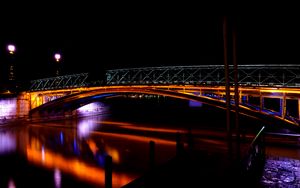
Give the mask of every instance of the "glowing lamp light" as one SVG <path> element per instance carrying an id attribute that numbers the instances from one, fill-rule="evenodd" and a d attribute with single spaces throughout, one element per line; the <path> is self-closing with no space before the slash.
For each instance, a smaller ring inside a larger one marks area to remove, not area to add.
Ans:
<path id="1" fill-rule="evenodd" d="M 7 46 L 7 48 L 10 54 L 14 54 L 15 50 L 16 50 L 15 45 L 10 44 L 10 45 Z"/>
<path id="2" fill-rule="evenodd" d="M 57 53 L 54 55 L 55 60 L 58 62 L 60 61 L 61 57 L 61 55 Z"/>

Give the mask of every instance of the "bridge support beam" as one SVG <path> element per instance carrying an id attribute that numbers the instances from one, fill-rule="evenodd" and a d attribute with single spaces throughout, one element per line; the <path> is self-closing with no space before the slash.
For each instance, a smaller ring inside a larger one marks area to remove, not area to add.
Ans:
<path id="1" fill-rule="evenodd" d="M 202 93 L 202 89 L 200 88 L 199 92 L 199 96 L 200 96 L 204 95 Z"/>
<path id="2" fill-rule="evenodd" d="M 261 112 L 264 108 L 264 98 L 261 94 L 260 96 L 260 110 Z"/>
<path id="3" fill-rule="evenodd" d="M 300 119 L 300 99 L 298 99 L 298 119 Z"/>
<path id="4" fill-rule="evenodd" d="M 242 104 L 242 99 L 243 95 L 242 97 L 242 93 L 243 92 L 239 91 L 239 104 Z"/>
<path id="5" fill-rule="evenodd" d="M 285 92 L 282 98 L 280 98 L 280 114 L 283 119 L 286 115 L 286 95 Z"/>

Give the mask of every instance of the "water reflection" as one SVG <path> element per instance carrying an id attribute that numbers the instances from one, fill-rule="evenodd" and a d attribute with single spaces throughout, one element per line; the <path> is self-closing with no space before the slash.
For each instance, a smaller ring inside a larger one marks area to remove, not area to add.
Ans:
<path id="1" fill-rule="evenodd" d="M 51 172 L 53 186 L 58 188 L 63 187 L 66 175 L 74 178 L 72 181 L 86 182 L 97 187 L 104 187 L 105 174 L 104 169 L 105 158 L 108 154 L 112 157 L 113 165 L 113 187 L 120 187 L 130 182 L 145 172 L 149 167 L 148 149 L 150 140 L 157 142 L 157 163 L 162 163 L 175 155 L 175 142 L 171 140 L 167 140 L 151 137 L 146 137 L 142 134 L 125 133 L 127 129 L 135 130 L 133 123 L 107 121 L 104 116 L 92 116 L 74 120 L 69 120 L 45 123 L 32 123 L 26 126 L 21 126 L 7 130 L 0 132 L 0 156 L 12 155 L 21 156 L 31 168 L 26 166 L 17 167 L 22 169 L 17 171 L 25 172 L 33 167 Z M 14 185 L 23 184 L 19 181 L 26 181 L 30 187 L 30 177 L 25 176 L 14 183 L 14 172 L 6 178 L 6 187 L 9 183 L 13 187 Z M 14 159 L 19 157 L 9 157 L 9 165 L 5 168 L 9 169 L 12 163 L 15 163 Z M 147 129 L 135 129 L 142 132 Z"/>
<path id="2" fill-rule="evenodd" d="M 27 159 L 32 163 L 51 169 L 58 169 L 65 173 L 73 175 L 82 180 L 105 186 L 104 185 L 104 169 L 80 159 L 65 156 L 50 150 L 50 149 L 41 150 L 38 148 L 28 146 L 27 151 Z M 127 183 L 134 178 L 124 173 L 113 173 L 113 178 L 117 181 L 114 181 L 114 187 L 118 187 Z M 55 177 L 57 177 L 58 172 L 54 172 L 56 173 Z M 54 180 L 57 181 L 57 178 Z"/>
<path id="3" fill-rule="evenodd" d="M 9 132 L 0 132 L 0 156 L 3 153 L 8 153 L 12 152 L 16 150 L 16 139 L 15 135 Z"/>
<path id="4" fill-rule="evenodd" d="M 54 176 L 55 188 L 61 188 L 61 173 L 59 169 L 57 168 L 55 168 L 54 172 Z"/>
<path id="5" fill-rule="evenodd" d="M 8 188 L 16 188 L 15 183 L 13 179 L 10 179 L 8 183 Z"/>
<path id="6" fill-rule="evenodd" d="M 78 126 L 78 134 L 79 138 L 84 138 L 88 137 L 91 132 L 92 131 L 97 129 L 100 125 L 100 124 L 95 123 L 95 120 L 93 119 L 81 119 L 80 121 L 79 119 Z"/>

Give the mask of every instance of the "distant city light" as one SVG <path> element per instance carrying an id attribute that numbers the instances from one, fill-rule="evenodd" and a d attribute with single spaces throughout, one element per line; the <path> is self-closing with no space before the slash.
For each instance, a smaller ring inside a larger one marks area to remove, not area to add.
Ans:
<path id="1" fill-rule="evenodd" d="M 54 58 L 55 58 L 57 62 L 59 62 L 61 58 L 61 55 L 58 53 L 57 52 L 54 56 Z"/>
<path id="2" fill-rule="evenodd" d="M 10 45 L 7 46 L 7 48 L 10 54 L 14 54 L 15 50 L 16 50 L 15 45 L 10 44 Z"/>

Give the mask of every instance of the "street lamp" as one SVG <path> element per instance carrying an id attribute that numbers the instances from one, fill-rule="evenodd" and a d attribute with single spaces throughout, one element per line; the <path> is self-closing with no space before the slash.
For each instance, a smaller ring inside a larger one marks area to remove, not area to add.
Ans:
<path id="1" fill-rule="evenodd" d="M 14 60 L 14 56 L 13 56 L 16 50 L 16 49 L 15 45 L 11 44 L 9 44 L 8 46 L 7 44 L 7 49 L 9 53 L 9 55 L 10 53 L 12 57 L 9 58 L 10 61 L 9 66 L 8 80 L 13 81 L 15 80 L 15 72 L 14 68 L 15 70 L 14 63 L 15 63 Z"/>
<path id="2" fill-rule="evenodd" d="M 59 53 L 55 53 L 54 56 L 55 60 L 57 63 L 56 67 L 57 65 L 56 72 L 56 76 L 59 76 L 60 72 L 59 69 L 60 65 L 59 64 L 61 60 L 61 54 Z"/>
<path id="3" fill-rule="evenodd" d="M 11 44 L 10 43 L 7 47 L 8 50 L 10 54 L 14 54 L 14 53 L 16 49 L 15 45 Z"/>
<path id="4" fill-rule="evenodd" d="M 61 58 L 61 55 L 59 53 L 55 53 L 54 57 L 57 62 L 59 62 Z"/>

